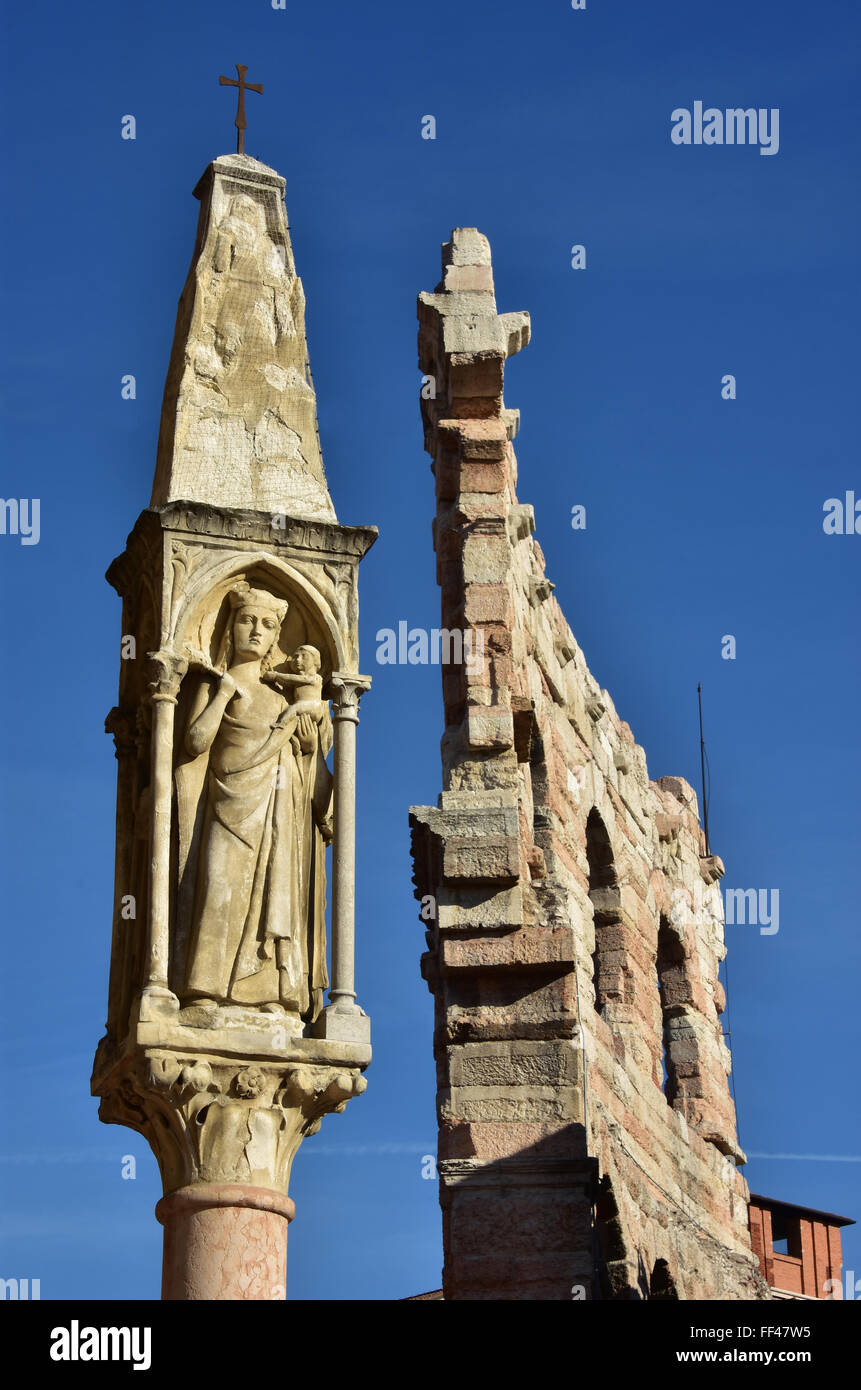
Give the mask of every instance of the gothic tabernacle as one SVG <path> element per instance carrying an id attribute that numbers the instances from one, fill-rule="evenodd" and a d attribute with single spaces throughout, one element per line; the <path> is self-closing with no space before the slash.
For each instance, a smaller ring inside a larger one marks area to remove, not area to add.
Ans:
<path id="1" fill-rule="evenodd" d="M 179 312 L 165 391 L 153 496 L 107 576 L 123 600 L 119 698 L 106 723 L 116 742 L 118 777 L 114 918 L 107 1028 L 96 1055 L 92 1084 L 103 1121 L 128 1125 L 146 1135 L 160 1164 L 165 1194 L 156 1211 L 165 1229 L 164 1299 L 284 1299 L 289 1173 L 301 1140 L 363 1089 L 370 1056 L 369 1020 L 356 1001 L 353 978 L 355 736 L 359 698 L 371 682 L 357 672 L 357 565 L 376 537 L 375 529 L 340 526 L 324 478 L 305 337 L 303 290 L 294 266 L 280 175 L 242 153 L 215 159 L 194 191 L 201 202 L 197 241 Z M 332 981 L 329 989 L 326 941 L 327 856 L 332 859 Z"/>

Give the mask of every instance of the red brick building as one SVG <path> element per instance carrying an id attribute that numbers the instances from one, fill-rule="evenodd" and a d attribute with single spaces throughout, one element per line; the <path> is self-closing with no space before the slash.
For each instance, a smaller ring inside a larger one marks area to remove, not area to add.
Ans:
<path id="1" fill-rule="evenodd" d="M 842 1261 L 840 1228 L 855 1223 L 849 1218 L 787 1203 L 751 1193 L 749 1215 L 752 1247 L 759 1260 L 763 1276 L 777 1297 L 791 1298 L 840 1299 L 844 1296 L 841 1283 Z"/>

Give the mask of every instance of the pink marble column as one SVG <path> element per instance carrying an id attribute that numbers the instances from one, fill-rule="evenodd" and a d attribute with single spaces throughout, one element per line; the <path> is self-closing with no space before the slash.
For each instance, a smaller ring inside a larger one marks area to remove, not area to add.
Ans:
<path id="1" fill-rule="evenodd" d="M 159 1200 L 155 1214 L 164 1227 L 162 1299 L 174 1301 L 199 1300 L 253 1300 L 276 1301 L 286 1299 L 286 1256 L 288 1223 L 296 1213 L 293 1201 L 276 1190 L 234 1184 L 197 1184 L 180 1188 Z"/>

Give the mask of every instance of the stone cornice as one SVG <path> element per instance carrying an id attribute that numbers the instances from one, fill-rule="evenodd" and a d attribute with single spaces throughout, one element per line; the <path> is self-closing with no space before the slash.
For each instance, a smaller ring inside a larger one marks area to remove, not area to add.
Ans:
<path id="1" fill-rule="evenodd" d="M 176 501 L 161 506 L 144 509 L 128 537 L 126 550 L 111 563 L 105 575 L 109 582 L 122 596 L 128 592 L 132 577 L 128 562 L 133 558 L 138 562 L 162 533 L 204 540 L 208 538 L 267 545 L 280 552 L 299 552 L 320 562 L 346 559 L 358 562 L 373 545 L 379 534 L 376 527 L 349 527 L 334 523 L 296 518 L 251 510 L 218 507 L 211 504 L 189 501 Z"/>

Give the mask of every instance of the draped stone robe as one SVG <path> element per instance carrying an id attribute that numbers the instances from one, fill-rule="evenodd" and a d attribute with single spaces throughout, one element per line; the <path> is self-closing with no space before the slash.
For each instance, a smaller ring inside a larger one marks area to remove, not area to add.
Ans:
<path id="1" fill-rule="evenodd" d="M 181 902 L 185 904 L 188 953 L 183 995 L 248 1005 L 278 1004 L 310 1021 L 319 1013 L 327 984 L 325 926 L 325 824 L 331 796 L 331 775 L 324 759 L 332 738 L 327 714 L 316 726 L 314 749 L 304 754 L 295 735 L 280 737 L 274 719 L 234 701 L 237 714 L 225 712 L 211 749 L 177 768 Z M 205 677 L 189 712 L 188 728 L 208 704 L 212 687 Z M 278 714 L 289 707 L 283 696 L 267 688 Z"/>

